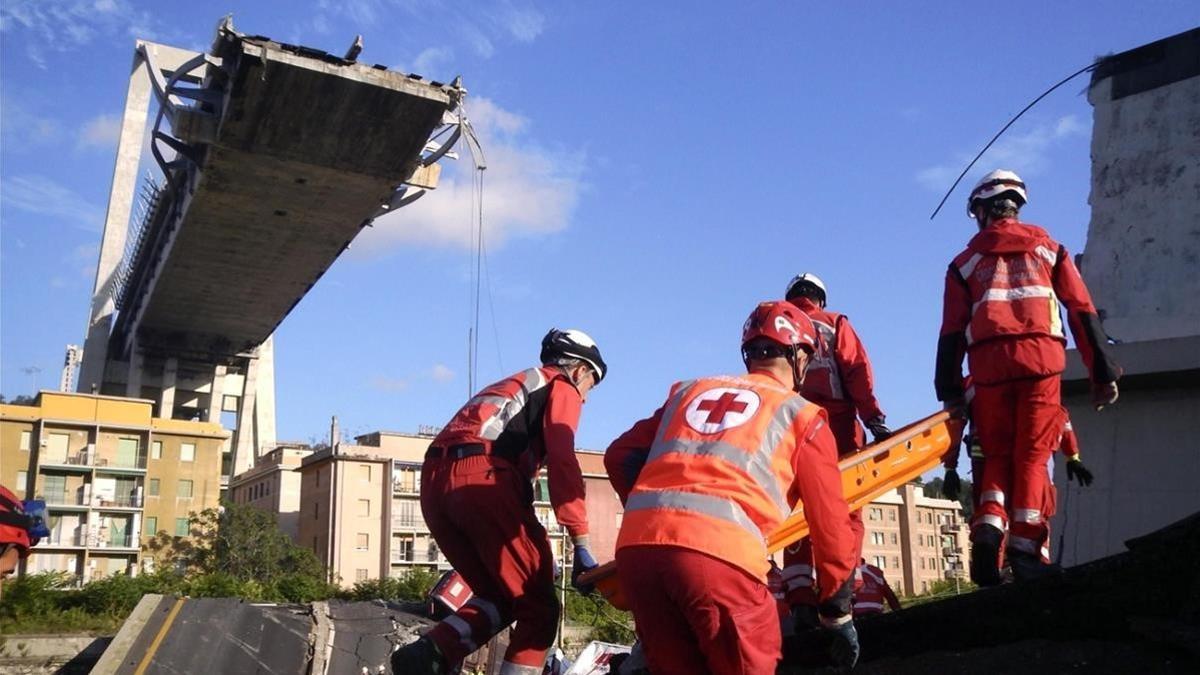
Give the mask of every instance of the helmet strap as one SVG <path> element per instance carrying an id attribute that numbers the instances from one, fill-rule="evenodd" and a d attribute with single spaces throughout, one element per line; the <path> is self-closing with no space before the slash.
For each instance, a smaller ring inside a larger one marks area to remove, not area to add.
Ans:
<path id="1" fill-rule="evenodd" d="M 800 370 L 798 363 L 798 355 L 799 349 L 798 345 L 794 344 L 790 348 L 790 357 L 789 359 L 791 366 L 793 378 L 793 391 L 798 392 L 801 390 L 804 378 L 804 374 Z"/>

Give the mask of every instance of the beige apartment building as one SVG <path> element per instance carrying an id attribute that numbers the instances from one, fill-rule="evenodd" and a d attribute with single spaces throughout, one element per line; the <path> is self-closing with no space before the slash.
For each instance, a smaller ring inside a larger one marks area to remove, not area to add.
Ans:
<path id="1" fill-rule="evenodd" d="M 934 582 L 963 575 L 969 529 L 963 519 L 958 501 L 926 497 L 921 486 L 910 483 L 883 495 L 863 508 L 864 533 L 863 558 L 883 571 L 890 584 L 898 594 L 911 596 L 927 592 Z"/>
<path id="2" fill-rule="evenodd" d="M 42 391 L 31 406 L 0 405 L 0 481 L 22 499 L 45 499 L 51 533 L 22 565 L 21 572 L 62 571 L 71 574 L 78 583 L 113 574 L 136 574 L 142 566 L 142 545 L 161 530 L 173 536 L 189 537 L 191 514 L 218 505 L 221 482 L 222 453 L 230 434 L 216 423 L 153 418 L 154 401 L 87 394 Z"/>
<path id="3" fill-rule="evenodd" d="M 295 542 L 300 540 L 301 476 L 299 470 L 303 459 L 313 453 L 313 448 L 301 443 L 281 443 L 273 450 L 259 457 L 252 468 L 230 479 L 227 496 L 233 503 L 244 504 L 275 514 L 279 528 Z"/>
<path id="4" fill-rule="evenodd" d="M 420 469 L 433 435 L 379 431 L 356 437 L 356 444 L 341 444 L 312 454 L 301 461 L 301 507 L 298 544 L 311 548 L 330 571 L 332 577 L 347 587 L 361 580 L 400 575 L 417 566 L 441 571 L 451 567 L 431 536 L 420 508 Z M 588 503 L 593 551 L 600 560 L 612 559 L 621 512 L 620 505 L 607 480 L 601 453 L 579 451 L 578 455 L 588 488 Z M 548 483 L 544 474 L 534 484 L 534 509 L 551 537 L 552 548 L 560 560 L 565 556 L 566 536 L 555 517 L 549 501 Z"/>

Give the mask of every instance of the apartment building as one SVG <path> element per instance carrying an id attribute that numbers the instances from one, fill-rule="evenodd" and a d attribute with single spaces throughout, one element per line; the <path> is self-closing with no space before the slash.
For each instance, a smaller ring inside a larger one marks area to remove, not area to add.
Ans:
<path id="1" fill-rule="evenodd" d="M 42 391 L 31 406 L 0 405 L 0 481 L 23 499 L 45 499 L 51 536 L 40 543 L 22 566 L 22 572 L 63 571 L 73 575 L 79 583 L 113 574 L 136 574 L 142 565 L 141 546 L 160 530 L 179 537 L 189 536 L 191 514 L 218 504 L 221 481 L 222 452 L 230 433 L 215 423 L 153 418 L 154 401 L 64 392 Z"/>
<path id="2" fill-rule="evenodd" d="M 312 454 L 314 449 L 303 443 L 281 443 L 274 449 L 258 458 L 252 468 L 233 477 L 230 481 L 228 489 L 228 498 L 235 503 L 244 504 L 275 514 L 279 528 L 295 542 L 300 542 L 301 476 L 299 470 L 303 459 Z"/>
<path id="3" fill-rule="evenodd" d="M 450 567 L 430 533 L 420 508 L 420 469 L 433 435 L 380 431 L 356 437 L 356 444 L 340 444 L 334 449 L 322 450 L 303 459 L 299 471 L 301 478 L 301 508 L 298 544 L 310 547 L 341 584 L 348 586 L 365 579 L 398 576 L 417 566 L 440 571 Z M 612 559 L 621 513 L 620 504 L 607 481 L 601 453 L 578 451 L 578 456 L 588 488 L 588 503 L 593 551 L 600 560 Z M 552 549 L 561 561 L 567 549 L 565 533 L 558 523 L 549 500 L 548 481 L 544 474 L 533 484 L 534 512 L 550 534 Z"/>
<path id="4" fill-rule="evenodd" d="M 958 501 L 927 497 L 921 486 L 911 483 L 884 494 L 863 508 L 864 533 L 863 556 L 866 561 L 880 568 L 898 594 L 911 596 L 927 592 L 934 582 L 963 575 L 969 529 L 963 519 Z"/>

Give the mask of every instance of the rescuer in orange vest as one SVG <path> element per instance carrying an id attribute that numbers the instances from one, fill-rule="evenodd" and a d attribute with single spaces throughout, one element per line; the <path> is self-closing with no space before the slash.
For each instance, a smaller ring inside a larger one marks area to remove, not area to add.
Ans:
<path id="1" fill-rule="evenodd" d="M 875 396 L 872 367 L 865 348 L 846 316 L 826 309 L 827 290 L 823 281 L 813 273 L 804 273 L 792 278 L 787 287 L 785 297 L 812 320 L 819 338 L 800 392 L 806 399 L 827 410 L 840 457 L 853 453 L 866 444 L 865 434 L 858 420 L 862 420 L 872 432 L 873 440 L 878 443 L 892 435 L 884 414 Z M 813 566 L 811 542 L 807 537 L 785 549 L 783 575 L 787 600 L 795 609 L 796 618 L 801 627 L 815 625 L 817 599 L 813 591 Z M 860 509 L 850 513 L 856 542 L 855 559 L 860 559 L 865 531 Z"/>
<path id="2" fill-rule="evenodd" d="M 543 339 L 540 357 L 542 364 L 490 385 L 467 402 L 431 443 L 422 469 L 421 504 L 426 524 L 445 556 L 474 592 L 473 598 L 420 639 L 392 655 L 393 673 L 432 675 L 454 672 L 463 658 L 515 621 L 500 675 L 541 675 L 547 649 L 554 643 L 560 610 L 554 585 L 555 563 L 545 528 L 534 513 L 532 483 L 543 465 L 547 468 L 551 505 L 573 541 L 572 582 L 597 564 L 589 551 L 584 479 L 575 454 L 575 436 L 582 405 L 590 389 L 602 380 L 608 370 L 594 341 L 580 330 L 552 330 Z"/>
<path id="3" fill-rule="evenodd" d="M 781 656 L 780 620 L 767 582 L 769 566 L 765 539 L 802 500 L 814 541 L 822 625 L 833 634 L 831 657 L 844 667 L 857 661 L 858 643 L 850 611 L 855 549 L 837 463 L 836 445 L 823 409 L 796 395 L 817 339 L 811 320 L 791 304 L 782 301 L 761 303 L 745 323 L 741 348 L 748 375 L 710 377 L 674 384 L 664 405 L 649 418 L 638 422 L 610 446 L 604 459 L 610 478 L 625 506 L 616 552 L 620 582 L 631 607 L 650 670 L 657 675 L 712 673 L 724 675 L 773 673 Z"/>
<path id="4" fill-rule="evenodd" d="M 1092 380 L 1093 402 L 1098 409 L 1117 401 L 1119 368 L 1106 352 L 1106 337 L 1085 284 L 1065 248 L 1039 227 L 1018 221 L 1019 210 L 1027 201 L 1025 184 L 1011 171 L 994 171 L 979 182 L 968 197 L 968 212 L 981 229 L 950 265 L 946 275 L 943 320 L 938 345 L 935 384 L 938 397 L 951 409 L 963 409 L 962 358 L 966 355 L 976 391 L 972 407 L 974 423 L 986 460 L 982 478 L 980 507 L 973 518 L 971 576 L 979 585 L 999 584 L 999 550 L 1008 530 L 1008 559 L 1017 580 L 1043 576 L 1048 571 L 1039 556 L 1048 536 L 1046 520 L 1047 464 L 1062 434 L 1060 376 L 1065 367 L 1065 341 L 1060 305 L 1066 305 L 1068 323 Z"/>
<path id="5" fill-rule="evenodd" d="M 881 569 L 873 565 L 867 563 L 865 559 L 860 559 L 860 565 L 855 573 L 859 581 L 853 595 L 853 616 L 857 619 L 861 617 L 883 613 L 885 601 L 890 611 L 898 611 L 901 607 L 899 601 Z"/>

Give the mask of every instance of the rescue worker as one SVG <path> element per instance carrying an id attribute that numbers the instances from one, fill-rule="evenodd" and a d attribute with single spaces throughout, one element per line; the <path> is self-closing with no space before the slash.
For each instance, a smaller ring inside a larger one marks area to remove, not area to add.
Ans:
<path id="1" fill-rule="evenodd" d="M 566 528 L 573 544 L 572 582 L 597 564 L 589 550 L 584 480 L 575 453 L 575 434 L 582 406 L 590 390 L 604 378 L 608 370 L 594 341 L 582 331 L 552 329 L 541 342 L 540 367 L 531 368 L 486 387 L 464 405 L 431 443 L 422 470 L 421 505 L 425 520 L 441 551 L 474 592 L 473 598 L 420 639 L 392 654 L 393 673 L 414 674 L 454 672 L 464 658 L 514 621 L 501 675 L 541 675 L 546 653 L 555 638 L 560 610 L 554 585 L 555 564 L 547 534 L 534 512 L 532 482 L 544 464 L 548 471 L 550 500 L 558 521 Z"/>
<path id="2" fill-rule="evenodd" d="M 992 171 L 977 184 L 968 197 L 968 211 L 980 230 L 949 266 L 945 283 L 943 318 L 938 345 L 935 386 L 938 398 L 951 410 L 963 410 L 962 359 L 966 355 L 975 386 L 973 423 L 986 460 L 982 478 L 980 507 L 973 517 L 971 575 L 982 586 L 999 584 L 999 550 L 1008 530 L 1008 559 L 1017 581 L 1042 576 L 1047 570 L 1039 555 L 1048 535 L 1045 518 L 1047 465 L 1061 433 L 1060 375 L 1065 366 L 1065 341 L 1060 305 L 1066 305 L 1068 322 L 1092 382 L 1092 402 L 1098 409 L 1117 401 L 1120 370 L 1106 351 L 1106 338 L 1087 289 L 1065 248 L 1039 227 L 1018 221 L 1019 209 L 1027 202 L 1026 185 L 1011 171 Z"/>
<path id="3" fill-rule="evenodd" d="M 898 611 L 901 607 L 899 601 L 893 590 L 888 583 L 882 570 L 875 566 L 867 563 L 865 559 L 860 559 L 860 564 L 856 572 L 858 583 L 853 594 L 853 615 L 855 619 L 866 616 L 884 613 L 884 603 L 886 603 L 890 611 Z"/>
<path id="4" fill-rule="evenodd" d="M 825 284 L 815 274 L 803 273 L 793 278 L 786 288 L 785 298 L 811 319 L 820 337 L 801 390 L 803 397 L 826 409 L 840 458 L 852 453 L 866 444 L 865 434 L 858 420 L 863 420 L 877 443 L 893 434 L 874 394 L 872 368 L 866 350 L 846 316 L 826 309 L 827 293 Z M 817 599 L 813 592 L 813 566 L 811 541 L 807 537 L 785 549 L 783 570 L 788 602 L 794 607 L 798 628 L 815 626 Z M 861 558 L 864 529 L 861 509 L 850 514 L 855 537 L 855 559 Z"/>
<path id="5" fill-rule="evenodd" d="M 21 560 L 29 556 L 31 548 L 37 544 L 40 537 L 49 536 L 44 520 L 44 501 L 22 502 L 6 487 L 0 484 L 0 581 L 15 573 Z"/>
<path id="6" fill-rule="evenodd" d="M 813 533 L 822 624 L 832 635 L 830 655 L 837 664 L 848 667 L 857 660 L 858 644 L 850 610 L 855 557 L 847 505 L 842 495 L 835 442 L 824 410 L 796 395 L 818 339 L 811 321 L 793 305 L 779 300 L 758 305 L 743 329 L 742 354 L 748 375 L 707 377 L 674 384 L 665 403 L 649 418 L 640 421 L 608 447 L 604 463 L 625 508 L 616 546 L 619 579 L 631 606 L 650 671 L 656 675 L 714 673 L 724 675 L 773 673 L 781 656 L 780 620 L 767 581 L 769 566 L 765 537 L 782 523 L 801 500 Z"/>

